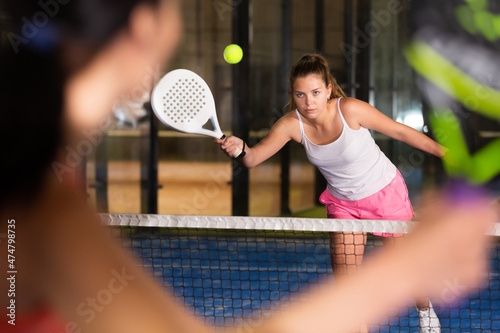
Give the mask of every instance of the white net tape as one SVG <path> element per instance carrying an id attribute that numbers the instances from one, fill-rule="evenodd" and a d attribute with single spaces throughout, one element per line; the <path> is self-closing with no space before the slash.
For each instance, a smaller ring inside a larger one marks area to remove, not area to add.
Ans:
<path id="1" fill-rule="evenodd" d="M 213 216 L 179 215 L 125 214 L 99 214 L 105 225 L 116 226 L 155 227 L 190 228 L 200 228 L 252 230 L 300 231 L 331 232 L 365 232 L 388 233 L 408 233 L 417 222 L 413 221 L 366 220 L 330 219 L 287 217 L 264 217 L 230 216 Z M 488 234 L 491 235 L 500 236 L 500 223 L 496 223 Z"/>

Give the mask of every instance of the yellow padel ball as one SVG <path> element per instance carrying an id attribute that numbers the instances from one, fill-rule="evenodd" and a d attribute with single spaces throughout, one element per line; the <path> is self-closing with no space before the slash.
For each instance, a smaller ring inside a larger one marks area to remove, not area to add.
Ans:
<path id="1" fill-rule="evenodd" d="M 229 44 L 224 50 L 224 57 L 225 61 L 231 64 L 236 64 L 240 62 L 242 60 L 243 56 L 243 51 L 241 47 L 239 45 L 235 44 Z"/>

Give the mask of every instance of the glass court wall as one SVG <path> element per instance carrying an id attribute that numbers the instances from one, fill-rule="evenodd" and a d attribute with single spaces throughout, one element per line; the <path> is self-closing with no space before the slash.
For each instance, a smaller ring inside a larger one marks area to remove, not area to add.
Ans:
<path id="1" fill-rule="evenodd" d="M 163 73 L 154 67 L 133 96 L 126 96 L 115 108 L 103 141 L 88 159 L 86 167 L 89 199 L 101 212 L 120 213 L 156 213 L 163 214 L 275 216 L 293 214 L 316 206 L 319 193 L 325 188 L 324 180 L 307 160 L 300 144 L 291 142 L 272 158 L 251 170 L 246 170 L 225 156 L 211 138 L 177 133 L 161 125 L 141 103 L 147 102 L 153 83 L 170 70 L 184 68 L 194 71 L 205 79 L 214 96 L 222 130 L 227 135 L 234 134 L 244 138 L 251 147 L 264 137 L 275 121 L 288 111 L 289 90 L 288 77 L 290 68 L 303 54 L 317 52 L 327 57 L 333 73 L 348 95 L 367 101 L 392 118 L 424 131 L 422 107 L 413 82 L 413 75 L 402 55 L 402 47 L 406 40 L 406 18 L 409 1 L 363 0 L 214 0 L 183 0 L 184 35 L 175 58 Z M 378 143 L 391 160 L 399 167 L 408 183 L 411 196 L 417 196 L 426 184 L 435 182 L 432 158 L 374 132 Z M 225 45 L 239 43 L 245 51 L 243 62 L 235 65 L 226 64 L 222 56 Z"/>

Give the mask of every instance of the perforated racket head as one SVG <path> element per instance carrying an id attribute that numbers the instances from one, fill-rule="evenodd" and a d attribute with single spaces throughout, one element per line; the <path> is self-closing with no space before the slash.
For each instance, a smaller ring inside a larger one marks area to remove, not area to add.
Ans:
<path id="1" fill-rule="evenodd" d="M 200 76 L 193 72 L 185 69 L 177 69 L 166 74 L 158 83 L 153 90 L 151 98 L 151 105 L 155 114 L 162 123 L 174 130 L 185 133 L 204 135 L 216 138 L 225 139 L 225 135 L 222 132 L 217 117 L 214 99 L 210 89 L 206 83 Z M 232 157 L 244 156 L 244 152 L 237 148 Z M 212 129 L 204 128 L 205 124 L 210 121 Z"/>
<path id="2" fill-rule="evenodd" d="M 154 112 L 160 121 L 167 126 L 177 131 L 185 133 L 205 135 L 217 138 L 223 137 L 218 121 L 216 113 L 215 103 L 210 89 L 206 83 L 200 76 L 193 72 L 185 69 L 177 69 L 166 74 L 158 83 L 152 92 L 151 103 Z M 213 130 L 202 127 L 210 120 Z"/>

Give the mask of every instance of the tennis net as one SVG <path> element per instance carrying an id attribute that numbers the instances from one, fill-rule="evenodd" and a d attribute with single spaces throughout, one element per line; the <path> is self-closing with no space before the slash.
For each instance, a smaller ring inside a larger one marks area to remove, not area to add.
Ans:
<path id="1" fill-rule="evenodd" d="M 330 251 L 330 238 L 333 232 L 369 232 L 363 257 L 367 259 L 383 245 L 381 237 L 375 237 L 370 233 L 407 233 L 416 222 L 402 221 L 346 220 L 295 218 L 195 216 L 159 215 L 101 214 L 101 218 L 124 247 L 132 251 L 147 272 L 172 295 L 189 312 L 197 316 L 218 331 L 222 331 L 227 327 L 240 327 L 243 332 L 250 332 L 257 319 L 264 318 L 289 306 L 307 291 L 316 289 L 321 283 L 333 281 Z M 490 252 L 490 267 L 487 284 L 459 298 L 451 290 L 446 296 L 449 305 L 436 308 L 443 332 L 500 332 L 500 296 L 499 261 L 500 243 L 495 241 Z M 418 332 L 418 316 L 412 302 L 394 315 L 370 326 L 370 332 Z M 499 237 L 500 229 L 497 225 L 490 233 Z"/>

